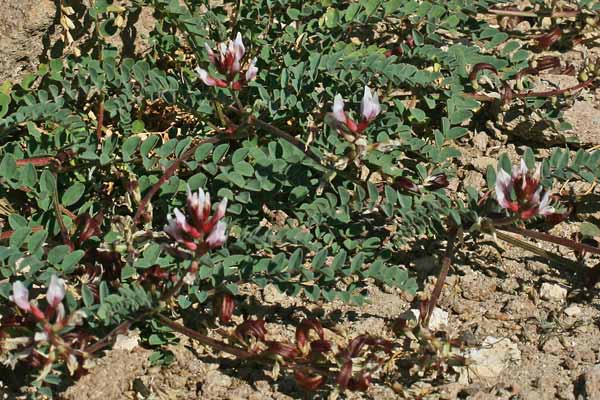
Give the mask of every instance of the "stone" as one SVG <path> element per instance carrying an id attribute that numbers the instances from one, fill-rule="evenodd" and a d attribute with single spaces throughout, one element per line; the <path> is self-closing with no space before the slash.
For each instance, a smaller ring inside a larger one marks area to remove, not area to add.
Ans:
<path id="1" fill-rule="evenodd" d="M 482 132 L 479 132 L 473 136 L 473 143 L 475 147 L 479 150 L 483 152 L 487 149 L 489 141 L 489 137 L 486 133 Z"/>
<path id="2" fill-rule="evenodd" d="M 463 188 L 472 187 L 476 189 L 480 189 L 486 185 L 486 181 L 481 173 L 476 171 L 466 171 L 465 176 L 463 182 Z"/>
<path id="3" fill-rule="evenodd" d="M 550 301 L 556 301 L 561 302 L 565 300 L 567 295 L 567 291 L 568 290 L 557 284 L 553 284 L 545 282 L 541 285 L 540 292 L 540 298 Z"/>
<path id="4" fill-rule="evenodd" d="M 600 399 L 600 364 L 598 364 L 586 371 L 581 377 L 581 381 L 583 388 L 584 393 L 587 399 Z"/>
<path id="5" fill-rule="evenodd" d="M 279 304 L 284 303 L 286 299 L 286 295 L 280 292 L 276 286 L 272 284 L 269 284 L 264 287 L 263 292 L 263 298 L 265 302 Z"/>
<path id="6" fill-rule="evenodd" d="M 560 341 L 557 337 L 551 337 L 550 339 L 546 340 L 544 344 L 543 345 L 542 350 L 547 353 L 557 355 L 561 353 L 563 349 L 562 343 Z"/>
<path id="7" fill-rule="evenodd" d="M 477 157 L 471 161 L 471 163 L 476 170 L 483 174 L 486 174 L 487 168 L 487 167 L 491 165 L 496 171 L 497 167 L 497 161 L 495 158 L 489 157 Z"/>
<path id="8" fill-rule="evenodd" d="M 578 305 L 574 304 L 573 304 L 568 307 L 564 309 L 564 313 L 568 316 L 571 317 L 575 317 L 580 315 L 582 311 L 580 307 Z"/>
<path id="9" fill-rule="evenodd" d="M 449 320 L 449 313 L 437 307 L 433 311 L 429 321 L 429 329 L 432 331 L 437 331 L 442 329 L 448 326 Z M 420 311 L 417 309 L 412 309 L 405 313 L 403 317 L 406 319 L 414 320 L 418 320 L 420 316 Z"/>
<path id="10" fill-rule="evenodd" d="M 468 359 L 468 367 L 460 367 L 460 374 L 459 381 L 464 383 L 465 379 L 471 381 L 474 379 L 489 378 L 496 378 L 512 363 L 520 363 L 521 359 L 521 353 L 516 344 L 507 338 L 498 338 L 491 336 L 487 336 L 484 340 L 480 347 L 476 349 L 470 349 L 462 354 Z"/>
<path id="11" fill-rule="evenodd" d="M 496 285 L 493 279 L 487 277 L 480 273 L 475 272 L 461 277 L 459 286 L 462 290 L 463 297 L 470 300 L 482 301 L 488 299 L 496 290 Z"/>
<path id="12" fill-rule="evenodd" d="M 35 69 L 39 64 L 39 58 L 46 50 L 44 42 L 51 33 L 56 13 L 56 2 L 51 0 L 3 0 L 2 5 L 2 13 L 0 13 L 0 82 L 10 79 L 15 83 L 26 73 Z"/>
<path id="13" fill-rule="evenodd" d="M 136 330 L 128 331 L 127 335 L 119 334 L 117 336 L 113 348 L 119 350 L 131 351 L 137 347 L 139 342 L 140 336 L 140 332 L 137 328 Z"/>

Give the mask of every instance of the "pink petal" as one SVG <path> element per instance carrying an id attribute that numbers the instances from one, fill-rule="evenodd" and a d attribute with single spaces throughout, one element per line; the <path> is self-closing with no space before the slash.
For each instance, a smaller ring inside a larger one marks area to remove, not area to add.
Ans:
<path id="1" fill-rule="evenodd" d="M 56 308 L 62 301 L 65 295 L 65 285 L 64 280 L 59 278 L 55 275 L 52 275 L 47 291 L 46 296 L 47 300 L 51 307 Z"/>
<path id="2" fill-rule="evenodd" d="M 17 281 L 12 284 L 13 294 L 10 299 L 20 308 L 25 311 L 31 311 L 31 306 L 29 302 L 28 293 L 28 289 L 24 286 L 22 282 Z"/>

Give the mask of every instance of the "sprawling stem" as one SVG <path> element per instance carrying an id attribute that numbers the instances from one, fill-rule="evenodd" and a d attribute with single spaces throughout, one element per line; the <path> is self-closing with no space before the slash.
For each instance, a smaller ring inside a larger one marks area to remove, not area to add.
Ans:
<path id="1" fill-rule="evenodd" d="M 454 243 L 457 237 L 457 233 L 452 233 L 448 239 L 447 243 L 447 247 L 444 255 L 442 261 L 442 265 L 441 270 L 438 276 L 435 286 L 428 303 L 427 314 L 424 318 L 425 325 L 428 325 L 431 316 L 437 304 L 439 298 L 441 294 L 451 264 L 452 258 L 454 251 Z"/>
<path id="2" fill-rule="evenodd" d="M 189 159 L 195 152 L 199 146 L 208 143 L 216 144 L 228 139 L 227 135 L 223 134 L 218 134 L 216 136 L 204 139 L 189 149 L 171 164 L 164 172 L 160 179 L 153 185 L 140 202 L 134 218 L 134 223 L 137 224 L 145 210 L 148 203 L 160 188 L 175 172 L 181 163 Z"/>
<path id="3" fill-rule="evenodd" d="M 511 226 L 496 227 L 498 229 L 518 234 L 532 238 L 537 239 L 567 247 L 580 252 L 587 252 L 596 254 L 600 254 L 600 249 L 596 247 L 588 245 L 584 243 L 578 242 L 568 239 L 555 236 L 547 233 Z"/>
<path id="4" fill-rule="evenodd" d="M 491 14 L 502 16 L 510 16 L 525 17 L 534 18 L 539 17 L 562 18 L 567 18 L 574 17 L 580 14 L 582 12 L 579 10 L 545 11 L 537 11 L 539 12 L 531 11 L 511 10 L 493 9 L 489 9 L 487 12 Z"/>
<path id="5" fill-rule="evenodd" d="M 496 237 L 513 245 L 519 247 L 553 262 L 558 265 L 566 267 L 569 270 L 575 272 L 581 269 L 574 261 L 570 260 L 538 247 L 531 243 L 524 241 L 502 232 L 496 231 L 495 233 Z"/>
<path id="6" fill-rule="evenodd" d="M 216 350 L 231 354 L 242 360 L 252 360 L 264 364 L 271 367 L 274 361 L 271 357 L 247 351 L 238 347 L 231 345 L 209 337 L 203 334 L 178 323 L 159 313 L 157 316 L 161 322 L 172 329 Z M 286 366 L 293 370 L 299 370 L 306 373 L 334 377 L 337 376 L 328 369 L 319 368 L 299 361 L 289 360 L 286 359 Z"/>

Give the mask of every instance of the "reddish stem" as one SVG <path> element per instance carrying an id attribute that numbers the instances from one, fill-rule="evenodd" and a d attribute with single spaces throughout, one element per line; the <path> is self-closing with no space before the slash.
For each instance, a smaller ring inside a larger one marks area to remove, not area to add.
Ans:
<path id="1" fill-rule="evenodd" d="M 165 171 L 159 180 L 153 185 L 140 202 L 134 218 L 134 224 L 138 223 L 147 205 L 160 188 L 176 171 L 181 163 L 185 161 L 195 154 L 196 149 L 200 146 L 207 143 L 218 143 L 226 139 L 232 139 L 230 136 L 223 134 L 218 135 L 202 140 L 188 150 L 171 164 Z"/>
<path id="2" fill-rule="evenodd" d="M 16 163 L 17 167 L 25 166 L 25 165 L 30 163 L 34 166 L 45 166 L 49 165 L 54 162 L 58 162 L 59 161 L 55 158 L 50 156 L 45 156 L 47 157 L 34 157 L 23 159 L 16 160 Z"/>
<path id="3" fill-rule="evenodd" d="M 97 123 L 96 134 L 98 143 L 101 143 L 102 138 L 102 134 L 104 115 L 104 96 L 102 95 L 98 104 L 97 119 Z"/>
<path id="4" fill-rule="evenodd" d="M 600 249 L 596 247 L 568 239 L 555 236 L 550 234 L 512 226 L 500 226 L 495 228 L 501 230 L 532 238 L 537 239 L 567 247 L 577 251 L 583 252 L 585 251 L 596 254 L 600 254 Z"/>
<path id="5" fill-rule="evenodd" d="M 4 240 L 8 239 L 13 235 L 15 231 L 11 230 L 9 230 L 0 233 L 0 240 Z M 40 231 L 45 228 L 42 226 L 35 226 L 31 228 L 31 233 Z"/>
<path id="6" fill-rule="evenodd" d="M 442 261 L 442 267 L 437 279 L 434 289 L 429 300 L 427 310 L 427 314 L 424 319 L 424 322 L 427 327 L 431 316 L 437 304 L 438 300 L 440 296 L 451 265 L 452 258 L 454 250 L 454 242 L 456 238 L 456 233 L 452 233 L 448 239 L 447 247 Z"/>

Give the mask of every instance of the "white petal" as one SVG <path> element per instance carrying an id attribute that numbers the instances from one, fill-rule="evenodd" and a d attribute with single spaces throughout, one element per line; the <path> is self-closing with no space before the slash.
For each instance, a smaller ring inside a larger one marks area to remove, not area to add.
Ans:
<path id="1" fill-rule="evenodd" d="M 185 215 L 177 208 L 174 209 L 174 214 L 176 218 L 177 224 L 178 224 L 182 227 L 186 225 L 187 225 L 187 221 Z"/>
<path id="2" fill-rule="evenodd" d="M 344 101 L 341 95 L 337 93 L 334 99 L 333 110 L 333 115 L 336 120 L 340 122 L 344 123 L 346 122 L 346 118 L 344 110 Z"/>
<path id="3" fill-rule="evenodd" d="M 195 71 L 204 84 L 208 86 L 215 86 L 216 82 L 213 78 L 209 76 L 207 71 L 199 67 L 197 67 Z"/>
<path id="4" fill-rule="evenodd" d="M 539 214 L 546 216 L 554 213 L 555 211 L 554 207 L 550 206 L 550 199 L 549 192 L 546 192 L 542 197 L 542 199 L 539 206 Z"/>
<path id="5" fill-rule="evenodd" d="M 225 243 L 226 239 L 225 231 L 227 226 L 225 222 L 219 221 L 215 226 L 209 236 L 207 237 L 206 242 L 209 246 L 209 247 L 214 248 L 222 246 Z"/>
<path id="6" fill-rule="evenodd" d="M 176 220 L 170 217 L 168 219 L 168 224 L 163 227 L 163 230 L 170 236 L 177 241 L 182 241 L 183 239 L 181 231 L 178 224 Z"/>
<path id="7" fill-rule="evenodd" d="M 34 340 L 35 342 L 48 341 L 48 334 L 45 332 L 36 332 L 34 335 Z"/>
<path id="8" fill-rule="evenodd" d="M 48 303 L 53 307 L 57 307 L 62 301 L 65 295 L 65 284 L 64 280 L 59 278 L 55 275 L 52 275 L 47 291 L 46 296 Z"/>
<path id="9" fill-rule="evenodd" d="M 227 52 L 227 45 L 224 43 L 219 43 L 219 49 L 221 57 L 224 58 L 226 56 Z"/>
<path id="10" fill-rule="evenodd" d="M 380 108 L 377 95 L 373 96 L 369 87 L 365 85 L 363 98 L 361 102 L 361 113 L 364 119 L 369 121 L 375 118 L 379 114 Z"/>
<path id="11" fill-rule="evenodd" d="M 509 208 L 509 201 L 508 197 L 510 194 L 510 189 L 512 186 L 512 177 L 504 169 L 500 168 L 497 174 L 495 186 L 496 198 L 500 206 L 504 208 Z"/>
<path id="12" fill-rule="evenodd" d="M 235 57 L 238 62 L 242 59 L 245 53 L 245 48 L 242 39 L 241 33 L 239 32 L 238 32 L 235 39 L 234 44 Z"/>
<path id="13" fill-rule="evenodd" d="M 253 81 L 256 77 L 257 75 L 258 69 L 256 66 L 257 58 L 254 58 L 250 64 L 246 73 L 245 77 L 247 82 Z"/>
<path id="14" fill-rule="evenodd" d="M 29 302 L 29 298 L 28 289 L 24 286 L 22 282 L 17 281 L 12 284 L 13 294 L 10 299 L 20 308 L 25 311 L 28 311 L 32 308 Z"/>
<path id="15" fill-rule="evenodd" d="M 204 46 L 206 51 L 208 55 L 210 62 L 214 64 L 216 61 L 215 55 L 211 47 L 205 41 Z"/>
<path id="16" fill-rule="evenodd" d="M 227 198 L 223 198 L 221 202 L 219 204 L 214 218 L 216 219 L 214 220 L 220 220 L 225 214 L 227 206 L 227 202 L 228 202 Z"/>

